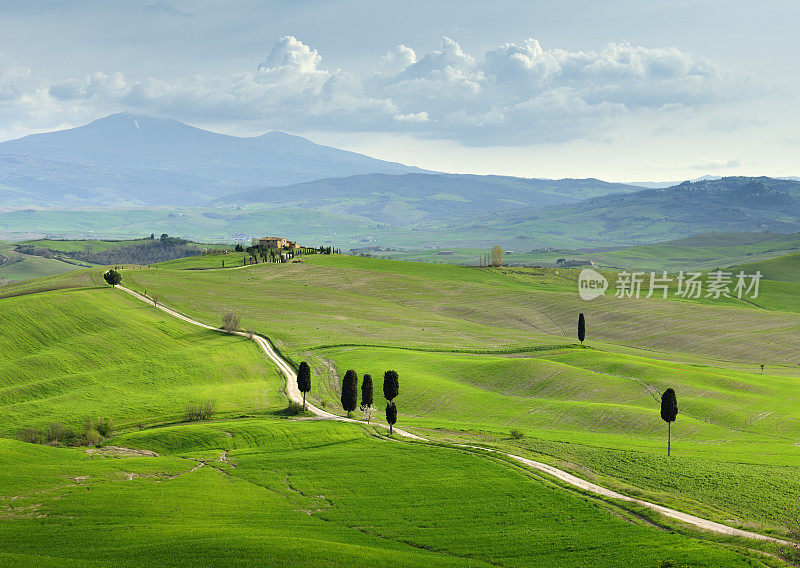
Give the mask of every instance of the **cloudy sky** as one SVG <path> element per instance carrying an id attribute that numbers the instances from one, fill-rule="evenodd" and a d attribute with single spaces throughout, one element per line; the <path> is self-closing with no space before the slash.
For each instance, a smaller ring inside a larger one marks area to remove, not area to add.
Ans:
<path id="1" fill-rule="evenodd" d="M 235 135 L 253 135 L 280 129 L 324 143 L 436 170 L 544 177 L 595 177 L 618 180 L 680 180 L 704 175 L 800 175 L 800 34 L 796 33 L 800 4 L 797 0 L 609 1 L 542 0 L 481 2 L 438 0 L 434 2 L 317 1 L 91 0 L 74 2 L 32 0 L 0 4 L 0 140 L 81 124 L 120 111 L 174 118 L 198 126 Z"/>

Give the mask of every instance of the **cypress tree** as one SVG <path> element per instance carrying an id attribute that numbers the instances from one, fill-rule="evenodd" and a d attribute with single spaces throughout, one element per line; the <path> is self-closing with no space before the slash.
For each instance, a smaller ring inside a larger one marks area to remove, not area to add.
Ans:
<path id="1" fill-rule="evenodd" d="M 362 410 L 369 407 L 373 406 L 373 385 L 372 378 L 370 374 L 365 374 L 362 379 L 361 392 L 361 404 L 360 406 Z"/>
<path id="2" fill-rule="evenodd" d="M 357 403 L 357 388 L 358 377 L 355 371 L 351 369 L 346 372 L 341 385 L 341 402 L 344 410 L 349 413 L 356 409 Z"/>
<path id="3" fill-rule="evenodd" d="M 387 401 L 392 402 L 399 393 L 399 381 L 398 372 L 391 370 L 387 370 L 384 375 L 383 390 L 384 396 Z"/>
<path id="4" fill-rule="evenodd" d="M 299 366 L 297 376 L 297 382 L 298 388 L 303 394 L 303 410 L 306 410 L 306 393 L 310 391 L 311 385 L 311 375 L 310 368 L 306 361 L 302 361 Z"/>
<path id="5" fill-rule="evenodd" d="M 585 337 L 585 321 L 584 314 L 580 312 L 578 320 L 578 338 L 582 347 Z"/>
<path id="6" fill-rule="evenodd" d="M 668 457 L 671 452 L 671 423 L 675 421 L 678 413 L 677 399 L 675 391 L 671 388 L 668 388 L 661 397 L 661 418 L 668 423 Z"/>
<path id="7" fill-rule="evenodd" d="M 397 410 L 396 406 L 394 402 L 389 402 L 386 407 L 386 418 L 387 422 L 390 426 L 390 435 L 394 434 L 393 433 L 393 426 L 397 420 Z"/>

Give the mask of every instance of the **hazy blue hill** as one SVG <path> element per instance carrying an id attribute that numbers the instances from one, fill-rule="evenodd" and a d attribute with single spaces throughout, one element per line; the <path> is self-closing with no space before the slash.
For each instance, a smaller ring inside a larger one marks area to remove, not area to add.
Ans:
<path id="1" fill-rule="evenodd" d="M 595 179 L 563 179 L 559 180 L 535 179 L 488 175 L 429 174 L 414 173 L 399 175 L 373 174 L 324 179 L 283 187 L 268 187 L 235 194 L 221 198 L 216 203 L 251 204 L 255 203 L 304 205 L 334 210 L 338 213 L 356 215 L 391 224 L 401 224 L 426 219 L 453 218 L 460 215 L 473 215 L 488 211 L 508 210 L 523 207 L 541 207 L 576 202 L 600 195 L 637 191 L 641 188 L 619 183 L 610 183 Z"/>
<path id="2" fill-rule="evenodd" d="M 319 145 L 303 138 L 279 132 L 270 132 L 258 137 L 243 138 L 210 132 L 172 120 L 127 114 L 114 114 L 78 128 L 40 134 L 0 143 L 0 205 L 47 205 L 51 204 L 94 205 L 140 204 L 149 205 L 202 205 L 215 198 L 237 191 L 267 185 L 284 185 L 322 178 L 378 172 L 392 174 L 424 171 L 417 168 L 371 158 L 364 155 Z"/>
<path id="3" fill-rule="evenodd" d="M 730 177 L 693 183 L 687 182 L 669 188 L 644 190 L 633 193 L 620 193 L 593 198 L 577 204 L 542 209 L 530 208 L 506 214 L 496 219 L 486 219 L 485 225 L 489 228 L 506 232 L 537 233 L 570 238 L 586 242 L 632 244 L 646 243 L 712 232 L 759 232 L 790 233 L 800 231 L 800 181 L 760 177 Z"/>

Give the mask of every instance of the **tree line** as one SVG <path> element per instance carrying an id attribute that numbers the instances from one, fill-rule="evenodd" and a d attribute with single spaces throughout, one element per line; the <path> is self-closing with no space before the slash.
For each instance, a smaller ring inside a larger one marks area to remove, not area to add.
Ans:
<path id="1" fill-rule="evenodd" d="M 389 370 L 384 373 L 383 388 L 384 397 L 387 401 L 385 412 L 386 420 L 389 425 L 391 436 L 393 433 L 393 427 L 397 420 L 397 407 L 394 400 L 399 395 L 399 374 L 393 370 Z M 343 408 L 349 416 L 359 406 L 358 395 L 359 388 L 358 383 L 358 373 L 354 370 L 350 369 L 345 372 L 341 385 L 340 400 Z M 374 410 L 373 380 L 370 374 L 364 374 L 361 384 L 361 399 L 360 408 L 369 423 Z M 297 375 L 297 387 L 303 394 L 303 410 L 306 410 L 306 395 L 311 389 L 311 369 L 307 362 L 303 361 L 299 365 Z"/>
<path id="2" fill-rule="evenodd" d="M 263 262 L 281 263 L 290 261 L 297 256 L 311 254 L 323 254 L 327 255 L 336 254 L 341 254 L 341 250 L 330 247 L 306 247 L 292 248 L 288 247 L 274 248 L 257 245 L 253 245 L 245 247 L 241 244 L 237 244 L 234 249 L 237 252 L 246 252 L 249 256 L 250 264 L 256 264 Z"/>
<path id="3" fill-rule="evenodd" d="M 79 251 L 62 251 L 32 245 L 22 244 L 16 246 L 15 250 L 20 253 L 56 259 L 70 259 L 102 265 L 127 264 L 148 264 L 162 262 L 201 254 L 201 250 L 194 244 L 187 240 L 162 234 L 160 238 L 141 239 L 129 245 L 92 252 L 87 250 Z"/>

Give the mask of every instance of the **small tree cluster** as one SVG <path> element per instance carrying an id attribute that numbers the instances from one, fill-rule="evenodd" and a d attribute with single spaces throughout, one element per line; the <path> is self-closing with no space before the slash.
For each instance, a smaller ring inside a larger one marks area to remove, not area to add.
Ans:
<path id="1" fill-rule="evenodd" d="M 111 435 L 112 431 L 111 421 L 105 418 L 96 421 L 88 417 L 83 420 L 82 426 L 76 429 L 66 426 L 60 422 L 52 423 L 43 431 L 32 428 L 27 428 L 18 433 L 18 437 L 21 441 L 31 443 L 44 443 L 54 445 L 89 446 L 95 446 Z"/>
<path id="2" fill-rule="evenodd" d="M 496 267 L 502 266 L 503 262 L 503 249 L 498 245 L 494 245 L 491 250 L 491 266 Z"/>
<path id="3" fill-rule="evenodd" d="M 216 410 L 216 401 L 210 399 L 201 402 L 193 403 L 188 403 L 185 408 L 184 415 L 184 420 L 188 422 L 194 421 L 207 420 L 212 417 Z"/>
<path id="4" fill-rule="evenodd" d="M 386 418 L 390 428 L 390 434 L 393 434 L 393 427 L 397 419 L 397 408 L 394 401 L 399 392 L 399 378 L 396 371 L 390 370 L 384 373 L 383 392 L 387 401 L 386 412 Z M 358 406 L 358 376 L 355 370 L 351 369 L 346 371 L 341 384 L 341 393 L 340 397 L 343 409 L 349 414 Z M 361 403 L 360 407 L 369 423 L 373 412 L 373 381 L 371 375 L 365 373 L 361 386 Z"/>

